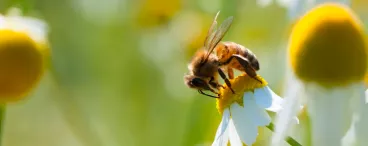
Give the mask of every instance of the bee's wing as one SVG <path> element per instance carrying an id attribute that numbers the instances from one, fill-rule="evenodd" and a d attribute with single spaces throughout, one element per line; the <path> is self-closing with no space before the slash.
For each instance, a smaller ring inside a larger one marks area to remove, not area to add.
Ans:
<path id="1" fill-rule="evenodd" d="M 216 31 L 212 34 L 211 35 L 210 39 L 208 40 L 209 44 L 206 48 L 208 51 L 208 53 L 205 60 L 207 60 L 209 56 L 213 51 L 216 46 L 222 39 L 225 35 L 226 33 L 229 29 L 232 23 L 233 19 L 232 15 L 231 17 L 227 18 Z"/>
<path id="2" fill-rule="evenodd" d="M 205 49 L 209 49 L 211 41 L 213 38 L 215 34 L 217 27 L 217 18 L 220 12 L 220 11 L 218 12 L 217 13 L 209 30 L 208 31 L 207 35 L 205 39 L 204 44 Z"/>

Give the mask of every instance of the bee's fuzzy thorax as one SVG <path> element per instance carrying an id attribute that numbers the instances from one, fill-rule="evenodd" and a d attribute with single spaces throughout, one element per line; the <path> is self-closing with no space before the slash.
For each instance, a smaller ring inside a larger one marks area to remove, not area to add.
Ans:
<path id="1" fill-rule="evenodd" d="M 218 66 L 217 62 L 217 58 L 213 55 L 215 54 L 209 54 L 211 55 L 207 58 L 206 62 L 204 62 L 207 56 L 207 51 L 205 50 L 200 50 L 196 52 L 196 53 L 193 57 L 190 64 L 188 65 L 188 69 L 195 75 L 202 77 L 211 77 L 216 75 Z"/>

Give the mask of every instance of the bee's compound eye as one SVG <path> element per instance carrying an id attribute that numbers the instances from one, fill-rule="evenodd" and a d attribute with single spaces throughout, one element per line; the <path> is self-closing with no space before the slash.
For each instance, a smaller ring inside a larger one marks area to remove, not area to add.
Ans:
<path id="1" fill-rule="evenodd" d="M 194 78 L 191 80 L 191 84 L 197 87 L 201 86 L 202 84 L 203 86 L 204 81 L 202 79 L 198 78 Z"/>

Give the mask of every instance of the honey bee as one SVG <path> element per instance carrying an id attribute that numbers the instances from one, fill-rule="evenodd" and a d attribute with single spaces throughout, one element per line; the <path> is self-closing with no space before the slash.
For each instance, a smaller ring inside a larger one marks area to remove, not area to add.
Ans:
<path id="1" fill-rule="evenodd" d="M 233 93 L 235 93 L 231 86 L 231 84 L 224 71 L 225 68 L 227 72 L 230 79 L 234 78 L 233 68 L 246 73 L 251 77 L 260 81 L 256 78 L 256 71 L 259 70 L 259 65 L 258 61 L 253 53 L 248 49 L 238 44 L 231 42 L 220 42 L 230 27 L 233 21 L 233 17 L 228 17 L 217 29 L 217 18 L 220 12 L 218 12 L 215 17 L 204 42 L 204 46 L 196 52 L 188 66 L 189 74 L 184 76 L 184 81 L 186 85 L 190 88 L 197 89 L 199 93 L 210 97 L 218 98 L 218 96 L 214 96 L 203 92 L 204 90 L 208 90 L 218 95 L 220 94 L 216 91 L 220 88 L 224 88 L 218 81 L 218 73 L 223 80 L 224 80 L 226 84 Z M 216 54 L 212 53 L 216 49 Z"/>

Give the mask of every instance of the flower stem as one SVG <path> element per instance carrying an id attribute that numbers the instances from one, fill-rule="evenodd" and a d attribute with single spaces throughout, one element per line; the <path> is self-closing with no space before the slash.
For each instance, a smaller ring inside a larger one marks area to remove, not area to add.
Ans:
<path id="1" fill-rule="evenodd" d="M 5 111 L 6 108 L 5 103 L 4 105 L 0 105 L 0 146 L 2 146 L 3 140 L 2 142 L 3 136 L 3 132 L 5 120 L 5 113 L 6 109 Z"/>
<path id="2" fill-rule="evenodd" d="M 289 145 L 294 146 L 302 146 L 300 143 L 293 138 L 289 136 L 288 135 L 285 139 L 285 140 Z M 266 125 L 267 128 L 273 132 L 274 132 L 274 124 L 271 122 L 267 127 Z"/>

